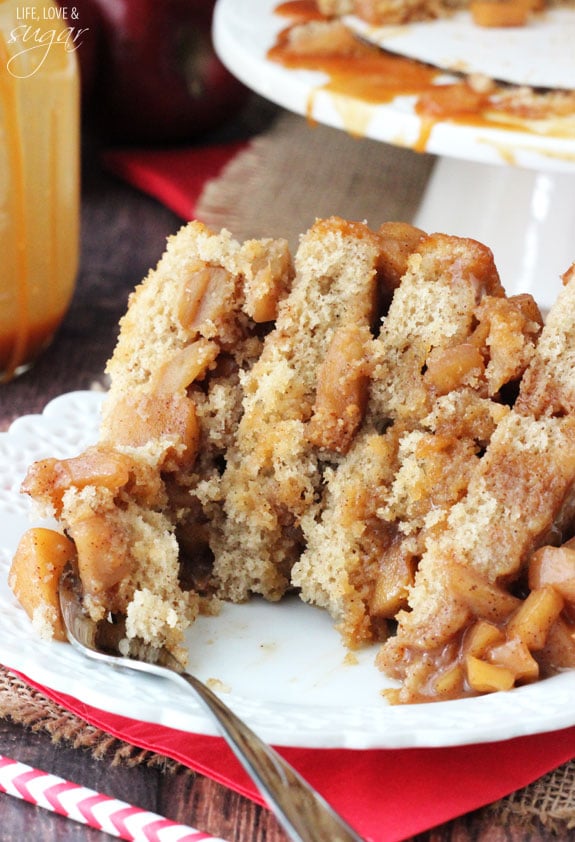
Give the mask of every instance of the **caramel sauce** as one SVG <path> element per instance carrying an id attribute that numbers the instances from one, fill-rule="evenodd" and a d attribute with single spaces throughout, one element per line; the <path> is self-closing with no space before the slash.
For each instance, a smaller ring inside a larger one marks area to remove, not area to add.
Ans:
<path id="1" fill-rule="evenodd" d="M 275 14 L 291 19 L 292 21 L 303 22 L 314 20 L 324 20 L 324 17 L 317 7 L 315 0 L 287 0 L 278 5 L 275 10 Z"/>
<path id="2" fill-rule="evenodd" d="M 506 106 L 500 103 L 494 106 L 494 95 L 504 89 L 491 82 L 485 92 L 474 89 L 464 77 L 450 84 L 437 84 L 444 71 L 418 61 L 393 54 L 358 39 L 341 24 L 332 20 L 330 34 L 300 38 L 296 29 L 303 24 L 328 19 L 320 15 L 313 0 L 288 0 L 276 8 L 276 13 L 290 20 L 290 24 L 281 32 L 268 52 L 268 58 L 288 68 L 324 72 L 329 80 L 313 92 L 308 107 L 308 116 L 312 118 L 314 98 L 318 91 L 329 91 L 344 123 L 344 128 L 351 134 L 364 135 L 371 116 L 370 107 L 390 103 L 399 97 L 412 97 L 415 101 L 414 109 L 421 121 L 419 136 L 412 146 L 417 151 L 425 151 L 433 128 L 439 121 L 517 131 L 517 126 L 497 116 L 505 114 Z"/>
<path id="3" fill-rule="evenodd" d="M 430 92 L 440 72 L 421 63 L 385 52 L 358 41 L 351 33 L 339 33 L 332 52 L 327 46 L 300 52 L 290 42 L 290 27 L 280 33 L 275 44 L 268 53 L 269 58 L 291 69 L 302 69 L 325 72 L 330 78 L 322 88 L 336 94 L 342 94 L 373 104 L 389 103 L 400 94 L 418 96 Z"/>

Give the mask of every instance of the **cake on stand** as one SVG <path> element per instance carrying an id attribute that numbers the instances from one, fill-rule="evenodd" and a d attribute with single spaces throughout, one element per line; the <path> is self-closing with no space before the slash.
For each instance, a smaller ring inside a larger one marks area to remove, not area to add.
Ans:
<path id="1" fill-rule="evenodd" d="M 564 119 L 560 126 L 536 127 L 518 124 L 513 127 L 436 122 L 426 141 L 424 150 L 438 157 L 415 220 L 409 220 L 425 230 L 474 237 L 491 247 L 508 293 L 531 292 L 545 312 L 551 305 L 561 284 L 561 275 L 575 259 L 575 113 L 570 123 Z M 414 110 L 414 98 L 398 96 L 392 102 L 376 106 L 324 90 L 325 76 L 316 72 L 288 69 L 268 59 L 266 54 L 289 21 L 274 13 L 278 0 L 217 0 L 214 16 L 214 41 L 217 52 L 230 71 L 255 92 L 285 108 L 318 122 L 390 144 L 420 149 L 423 122 Z M 407 46 L 400 44 L 397 26 L 393 32 L 371 28 L 360 33 L 372 41 L 424 61 L 440 63 L 445 72 L 461 68 L 462 59 L 457 59 L 457 49 L 465 58 L 465 72 L 481 72 L 509 82 L 555 88 L 575 88 L 575 62 L 572 51 L 575 35 L 575 9 L 555 10 L 532 27 L 497 32 L 494 37 L 507 39 L 507 47 L 481 48 L 481 41 L 492 39 L 494 32 L 473 27 L 470 45 L 461 40 L 461 31 L 457 32 L 451 52 L 447 49 L 450 33 L 424 37 L 413 27 L 405 27 Z M 350 18 L 347 22 L 361 30 L 362 23 Z M 498 56 L 506 55 L 504 67 L 497 64 Z M 517 41 L 510 50 L 509 39 Z"/>

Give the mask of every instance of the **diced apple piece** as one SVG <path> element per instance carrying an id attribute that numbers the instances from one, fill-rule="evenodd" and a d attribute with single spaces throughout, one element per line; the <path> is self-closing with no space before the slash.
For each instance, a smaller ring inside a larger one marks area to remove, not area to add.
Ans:
<path id="1" fill-rule="evenodd" d="M 369 602 L 369 613 L 371 617 L 380 618 L 393 618 L 401 608 L 406 606 L 409 588 L 413 584 L 415 573 L 415 562 L 413 558 L 400 552 L 389 552 L 384 563 L 379 566 L 372 593 Z"/>
<path id="2" fill-rule="evenodd" d="M 529 562 L 528 582 L 531 590 L 535 590 L 547 586 L 553 586 L 568 603 L 575 603 L 575 548 L 565 545 L 559 547 L 547 546 L 542 547 L 535 552 Z"/>
<path id="3" fill-rule="evenodd" d="M 471 655 L 466 656 L 467 679 L 471 688 L 476 691 L 481 693 L 510 690 L 514 685 L 515 678 L 512 671 L 504 667 L 489 663 Z"/>
<path id="4" fill-rule="evenodd" d="M 486 619 L 494 623 L 503 622 L 520 604 L 520 600 L 496 584 L 492 584 L 475 571 L 454 563 L 449 570 L 449 578 L 452 591 L 462 603 L 466 605 L 473 614 L 480 618 Z"/>
<path id="5" fill-rule="evenodd" d="M 473 377 L 481 377 L 485 370 L 485 362 L 479 349 L 473 344 L 468 342 L 449 348 L 442 349 L 438 348 L 432 350 L 426 362 L 427 366 L 424 376 L 425 383 L 429 386 L 439 395 L 444 395 L 464 384 L 469 383 L 469 379 Z"/>
<path id="6" fill-rule="evenodd" d="M 461 664 L 457 663 L 442 671 L 434 683 L 434 693 L 439 697 L 445 699 L 450 698 L 454 698 L 461 695 L 463 685 L 465 677 L 464 670 Z"/>
<path id="7" fill-rule="evenodd" d="M 500 628 L 484 620 L 480 620 L 471 627 L 466 633 L 463 644 L 464 653 L 480 658 L 484 656 L 487 650 L 495 644 L 503 643 L 506 637 Z"/>
<path id="8" fill-rule="evenodd" d="M 104 516 L 95 514 L 74 523 L 70 529 L 70 534 L 76 545 L 78 557 L 78 569 L 85 593 L 96 598 L 116 585 L 128 575 L 131 567 L 127 538 L 120 526 Z"/>
<path id="9" fill-rule="evenodd" d="M 286 294 L 293 274 L 293 266 L 290 252 L 287 242 L 279 240 L 265 244 L 260 241 L 253 240 L 244 243 L 243 250 L 248 261 L 248 266 L 244 272 L 244 289 L 245 303 L 243 309 L 255 322 L 260 323 L 274 320 L 277 316 L 279 303 Z"/>
<path id="10" fill-rule="evenodd" d="M 348 451 L 354 436 L 363 418 L 367 403 L 369 382 L 366 361 L 367 357 L 366 348 L 370 338 L 369 330 L 359 325 L 352 324 L 343 327 L 335 332 L 325 357 L 318 371 L 316 397 L 313 414 L 308 427 L 308 438 L 314 445 L 332 450 L 344 454 Z"/>
<path id="11" fill-rule="evenodd" d="M 408 258 L 417 248 L 426 235 L 424 231 L 404 222 L 383 222 L 378 231 L 382 241 L 382 247 L 380 257 L 380 273 L 386 288 L 384 291 L 388 294 L 397 288 L 407 270 Z"/>
<path id="12" fill-rule="evenodd" d="M 515 675 L 516 682 L 528 682 L 536 680 L 539 674 L 539 666 L 537 662 L 533 657 L 524 642 L 517 638 L 513 638 L 493 647 L 489 651 L 487 657 L 490 663 L 509 669 Z"/>
<path id="13" fill-rule="evenodd" d="M 216 359 L 220 350 L 220 346 L 214 342 L 201 338 L 184 347 L 161 366 L 156 375 L 153 391 L 164 396 L 184 391 L 191 383 L 204 376 L 208 368 Z"/>
<path id="14" fill-rule="evenodd" d="M 549 631 L 563 609 L 564 601 L 560 594 L 552 587 L 547 586 L 531 592 L 514 614 L 507 625 L 507 634 L 509 638 L 516 637 L 523 641 L 530 651 L 537 651 L 543 648 L 546 642 Z"/>
<path id="15" fill-rule="evenodd" d="M 168 440 L 172 442 L 167 449 L 167 457 L 175 456 L 178 465 L 191 464 L 196 456 L 200 433 L 195 404 L 193 400 L 182 394 L 160 395 L 152 393 L 137 397 L 127 396 L 116 403 L 111 416 L 108 420 L 108 427 L 113 430 L 115 442 L 120 445 L 142 447 L 152 441 Z"/>
<path id="16" fill-rule="evenodd" d="M 65 491 L 72 486 L 80 489 L 90 485 L 107 488 L 115 492 L 129 481 L 131 462 L 126 455 L 115 452 L 112 448 L 94 445 L 77 456 L 62 460 L 50 458 L 36 462 L 30 468 L 22 485 L 22 491 L 35 498 L 50 502 L 58 515 L 62 505 L 62 497 Z"/>
<path id="17" fill-rule="evenodd" d="M 575 667 L 575 629 L 560 616 L 551 627 L 545 645 L 537 656 L 541 664 L 541 671 L 545 675 L 564 669 Z"/>
<path id="18" fill-rule="evenodd" d="M 16 597 L 23 607 L 40 635 L 44 637 L 53 637 L 58 640 L 66 640 L 66 635 L 60 610 L 58 592 L 58 582 L 66 563 L 75 558 L 76 552 L 74 544 L 65 536 L 54 530 L 41 527 L 36 527 L 29 530 L 22 536 L 13 559 L 9 574 L 9 584 Z"/>
<path id="19" fill-rule="evenodd" d="M 189 276 L 181 293 L 178 310 L 179 321 L 189 331 L 202 329 L 209 323 L 213 324 L 225 316 L 229 309 L 230 300 L 233 295 L 235 286 L 235 279 L 227 270 L 222 267 L 199 263 L 197 267 Z"/>
<path id="20" fill-rule="evenodd" d="M 73 485 L 79 488 L 89 485 L 104 486 L 114 491 L 118 490 L 128 482 L 131 464 L 129 457 L 114 451 L 110 448 L 94 445 L 77 456 L 64 460 L 60 464 L 67 485 Z"/>

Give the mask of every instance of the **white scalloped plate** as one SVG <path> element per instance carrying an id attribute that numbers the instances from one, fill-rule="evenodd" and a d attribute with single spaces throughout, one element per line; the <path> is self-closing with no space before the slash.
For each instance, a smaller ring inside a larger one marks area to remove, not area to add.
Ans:
<path id="1" fill-rule="evenodd" d="M 361 653 L 352 664 L 326 614 L 295 599 L 272 605 L 256 600 L 241 606 L 225 606 L 221 616 L 201 619 L 188 634 L 191 668 L 203 680 L 215 679 L 226 702 L 264 738 L 273 744 L 311 747 L 386 748 L 459 745 L 495 741 L 558 729 L 575 724 L 575 672 L 567 672 L 547 680 L 506 693 L 442 703 L 389 707 L 379 694 L 389 684 L 373 664 L 373 649 Z M 16 421 L 7 433 L 0 433 L 0 511 L 2 527 L 0 546 L 0 661 L 37 682 L 107 712 L 197 733 L 217 733 L 195 700 L 167 682 L 142 675 L 117 672 L 83 658 L 67 644 L 42 641 L 32 632 L 30 623 L 8 587 L 7 577 L 11 556 L 22 532 L 33 523 L 28 502 L 18 491 L 22 479 L 31 461 L 49 456 L 66 457 L 77 453 L 96 439 L 102 395 L 91 391 L 65 394 L 50 403 L 42 416 L 26 416 Z"/>
<path id="2" fill-rule="evenodd" d="M 575 38 L 575 8 L 557 8 L 533 17 L 526 26 L 482 28 L 474 24 L 469 11 L 463 11 L 446 18 L 397 26 L 376 27 L 354 16 L 346 16 L 345 23 L 358 34 L 377 46 L 455 73 L 479 73 L 498 80 L 520 85 L 565 89 L 575 88 L 575 56 L 573 46 Z"/>

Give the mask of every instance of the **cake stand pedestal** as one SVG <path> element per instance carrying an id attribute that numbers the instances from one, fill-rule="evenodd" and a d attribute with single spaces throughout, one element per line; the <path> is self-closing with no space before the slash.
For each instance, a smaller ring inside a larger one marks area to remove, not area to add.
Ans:
<path id="1" fill-rule="evenodd" d="M 575 174 L 566 172 L 540 171 L 509 166 L 468 161 L 450 157 L 441 157 L 437 161 L 414 222 L 419 227 L 428 232 L 442 231 L 454 235 L 472 237 L 492 248 L 507 293 L 531 292 L 543 310 L 547 310 L 554 301 L 561 286 L 561 276 L 575 259 Z"/>

